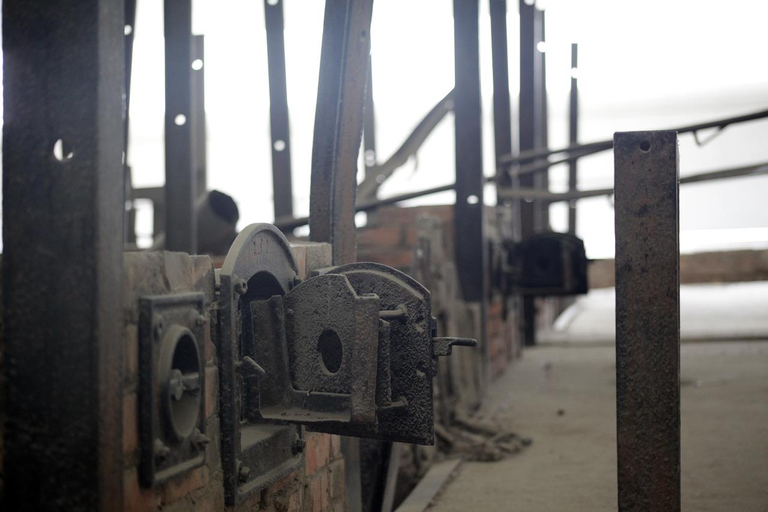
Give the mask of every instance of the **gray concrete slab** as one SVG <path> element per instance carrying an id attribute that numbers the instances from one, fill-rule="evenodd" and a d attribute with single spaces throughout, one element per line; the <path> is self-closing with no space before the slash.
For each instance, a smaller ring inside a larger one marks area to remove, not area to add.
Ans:
<path id="1" fill-rule="evenodd" d="M 444 490 L 431 510 L 445 512 L 480 510 L 495 511 L 591 511 L 616 510 L 615 352 L 612 346 L 542 346 L 531 349 L 491 386 L 481 414 L 495 418 L 511 430 L 533 438 L 533 444 L 520 454 L 496 463 L 470 462 L 463 464 L 458 475 Z M 686 344 L 681 348 L 682 366 L 682 491 L 683 509 L 693 511 L 768 511 L 768 342 L 711 342 Z"/>

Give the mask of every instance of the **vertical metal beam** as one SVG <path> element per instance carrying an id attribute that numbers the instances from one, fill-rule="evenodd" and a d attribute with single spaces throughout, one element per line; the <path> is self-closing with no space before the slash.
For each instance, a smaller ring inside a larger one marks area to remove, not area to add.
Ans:
<path id="1" fill-rule="evenodd" d="M 133 51 L 136 11 L 136 0 L 125 0 L 124 5 L 125 14 L 124 19 L 125 48 L 124 52 L 125 60 L 125 80 L 124 93 L 125 97 L 123 158 L 124 178 L 124 196 L 127 202 L 132 196 L 132 175 L 128 158 L 131 85 Z M 124 242 L 128 245 L 136 244 L 135 223 L 135 210 L 131 204 L 124 216 Z"/>
<path id="2" fill-rule="evenodd" d="M 355 210 L 357 160 L 362 139 L 363 115 L 370 44 L 369 35 L 373 0 L 326 0 L 313 145 L 310 202 L 310 237 L 311 241 L 330 242 L 333 248 L 333 264 L 340 264 L 355 260 L 356 245 L 354 215 Z"/>
<path id="3" fill-rule="evenodd" d="M 454 100 L 456 155 L 456 202 L 454 212 L 455 239 L 462 242 L 455 244 L 455 256 L 463 297 L 467 302 L 481 302 L 485 297 L 487 271 L 483 196 L 482 123 L 479 58 L 479 0 L 454 0 L 455 76 Z"/>
<path id="4" fill-rule="evenodd" d="M 4 429 L 2 510 L 122 510 L 123 499 L 122 403 L 122 322 L 123 165 L 124 7 L 122 0 L 6 0 L 2 4 L 4 105 L 3 148 L 3 331 Z"/>
<path id="5" fill-rule="evenodd" d="M 326 0 L 313 144 L 310 199 L 310 241 L 331 242 L 334 265 L 356 261 L 355 213 L 357 160 L 362 137 L 367 71 L 370 54 L 370 28 L 372 12 L 372 0 Z M 362 510 L 360 448 L 359 439 L 342 437 L 341 449 L 345 462 L 345 488 L 348 510 Z"/>
<path id="6" fill-rule="evenodd" d="M 165 66 L 165 199 L 166 222 L 165 227 L 165 249 L 173 251 L 180 251 L 195 254 L 197 247 L 197 229 L 194 205 L 197 194 L 195 171 L 193 167 L 192 133 L 191 126 L 191 0 L 164 0 Z"/>
<path id="7" fill-rule="evenodd" d="M 620 511 L 680 511 L 680 358 L 679 245 L 678 144 L 676 131 L 616 133 L 614 137 L 615 183 L 616 283 L 616 364 L 618 479 L 618 503 Z"/>
<path id="8" fill-rule="evenodd" d="M 192 164 L 196 178 L 196 197 L 204 195 L 207 190 L 207 132 L 205 102 L 205 35 L 192 35 L 191 61 L 192 71 L 190 91 L 191 114 L 190 118 L 192 143 Z"/>
<path id="9" fill-rule="evenodd" d="M 541 68 L 536 47 L 538 32 L 537 26 L 540 21 L 540 13 L 531 2 L 530 6 L 525 0 L 519 0 L 520 24 L 520 85 L 519 108 L 519 150 L 523 151 L 537 149 L 537 134 L 540 134 L 539 124 L 541 103 L 538 99 L 541 93 Z M 523 302 L 521 328 L 525 346 L 535 345 L 536 312 L 535 299 L 531 296 L 523 296 Z M 520 216 L 521 236 L 525 237 L 534 233 L 536 226 L 536 203 L 520 201 Z M 536 184 L 534 174 L 527 174 L 519 177 L 519 185 L 524 188 L 534 188 Z"/>
<path id="10" fill-rule="evenodd" d="M 569 108 L 569 139 L 570 145 L 574 145 L 578 143 L 579 112 L 578 103 L 578 43 L 572 43 L 571 48 L 571 78 Z M 568 221 L 568 232 L 575 235 L 577 222 L 577 201 L 569 200 Z M 569 165 L 569 192 L 576 192 L 578 188 L 578 160 L 573 160 Z"/>
<path id="11" fill-rule="evenodd" d="M 268 67 L 270 99 L 270 122 L 272 149 L 272 166 L 274 209 L 275 218 L 285 217 L 289 218 L 293 216 L 292 176 L 291 161 L 290 128 L 287 96 L 283 4 L 282 0 L 264 0 L 267 43 Z"/>
<path id="12" fill-rule="evenodd" d="M 490 0 L 491 32 L 493 79 L 493 102 L 496 169 L 500 168 L 499 156 L 512 154 L 512 134 L 509 83 L 507 25 L 507 0 Z M 512 187 L 511 175 L 504 173 L 497 181 L 497 191 Z M 505 200 L 497 196 L 497 204 L 503 204 Z"/>

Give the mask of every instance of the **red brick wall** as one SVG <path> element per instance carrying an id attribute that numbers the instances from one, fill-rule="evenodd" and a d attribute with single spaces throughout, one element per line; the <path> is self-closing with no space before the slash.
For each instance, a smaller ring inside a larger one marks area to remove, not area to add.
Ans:
<path id="1" fill-rule="evenodd" d="M 145 295 L 159 295 L 191 291 L 214 290 L 213 262 L 208 257 L 166 252 L 125 254 L 125 336 L 123 422 L 123 445 L 125 460 L 124 479 L 125 495 L 124 510 L 132 512 L 176 511 L 217 512 L 226 510 L 280 512 L 345 511 L 344 462 L 341 456 L 339 437 L 325 434 L 305 433 L 305 465 L 235 508 L 225 508 L 223 477 L 219 448 L 218 391 L 218 371 L 215 348 L 211 340 L 210 330 L 206 329 L 205 349 L 206 387 L 204 396 L 208 438 L 205 465 L 151 489 L 140 487 L 137 466 L 139 459 L 137 405 L 138 355 L 138 297 Z M 308 244 L 299 244 L 293 249 L 302 274 L 330 263 L 330 251 Z M 206 297 L 209 309 L 213 303 L 213 297 Z M 210 308 L 205 315 L 210 318 Z"/>

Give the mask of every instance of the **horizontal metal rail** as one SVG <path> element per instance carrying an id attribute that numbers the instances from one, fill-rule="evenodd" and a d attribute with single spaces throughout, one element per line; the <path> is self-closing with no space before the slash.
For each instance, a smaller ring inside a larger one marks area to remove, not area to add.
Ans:
<path id="1" fill-rule="evenodd" d="M 551 203 L 565 201 L 585 199 L 595 197 L 612 195 L 615 191 L 612 187 L 603 189 L 587 190 L 561 193 L 549 192 L 537 189 L 505 189 L 500 195 L 501 197 L 517 199 L 538 199 L 545 200 Z M 723 170 L 699 173 L 680 178 L 680 185 L 725 179 L 754 176 L 768 175 L 768 163 Z M 365 212 L 403 201 L 453 190 L 454 184 L 449 184 L 422 190 L 403 194 L 383 199 L 377 199 L 362 201 L 356 205 L 356 211 Z M 308 217 L 276 219 L 275 224 L 280 229 L 293 229 L 308 224 Z M 494 182 L 494 177 L 487 177 L 485 182 Z M 141 189 L 137 189 L 136 195 L 141 195 Z"/>
<path id="2" fill-rule="evenodd" d="M 516 155 L 504 155 L 499 158 L 500 168 L 507 168 L 514 164 L 519 164 L 561 153 L 582 153 L 577 158 L 613 148 L 613 139 L 588 143 L 572 145 L 564 148 L 556 149 L 547 149 L 523 151 Z M 711 128 L 725 129 L 728 125 L 768 118 L 768 109 L 748 114 L 702 123 L 666 130 L 675 131 L 679 134 L 692 133 Z M 572 160 L 557 160 L 542 168 L 533 168 L 526 172 L 535 172 L 539 170 L 544 170 L 550 166 Z"/>

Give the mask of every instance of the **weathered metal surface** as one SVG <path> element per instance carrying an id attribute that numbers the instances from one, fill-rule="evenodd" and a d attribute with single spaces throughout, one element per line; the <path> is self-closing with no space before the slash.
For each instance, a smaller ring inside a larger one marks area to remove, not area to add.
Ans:
<path id="1" fill-rule="evenodd" d="M 376 149 L 376 127 L 374 105 L 372 81 L 372 68 L 373 64 L 372 59 L 369 55 L 367 74 L 367 79 L 366 96 L 364 112 L 364 121 L 363 140 L 365 173 L 363 183 L 369 176 L 369 170 L 376 167 L 377 158 Z M 358 189 L 358 194 L 365 197 L 361 190 Z"/>
<path id="2" fill-rule="evenodd" d="M 456 200 L 454 216 L 455 239 L 462 242 L 455 244 L 455 257 L 463 298 L 470 302 L 479 302 L 485 299 L 488 284 L 483 194 L 482 127 L 479 57 L 479 0 L 454 0 L 455 78 L 454 103 L 456 152 Z"/>
<path id="3" fill-rule="evenodd" d="M 255 224 L 243 229 L 230 249 L 218 276 L 219 297 L 218 344 L 220 387 L 221 452 L 225 486 L 225 500 L 230 505 L 238 503 L 297 467 L 303 459 L 303 454 L 294 451 L 294 442 L 301 437 L 298 427 L 266 424 L 259 415 L 249 414 L 254 408 L 247 405 L 258 402 L 258 374 L 242 363 L 245 355 L 252 358 L 255 354 L 247 351 L 249 345 L 242 342 L 252 338 L 251 302 L 286 294 L 293 286 L 299 270 L 285 238 L 273 225 Z M 244 467 L 250 471 L 240 471 Z"/>
<path id="4" fill-rule="evenodd" d="M 372 0 L 328 0 L 326 4 L 313 144 L 310 201 L 310 240 L 331 243 L 333 247 L 333 263 L 338 264 L 354 261 L 356 247 L 354 218 L 355 210 L 357 160 L 362 136 L 366 81 L 370 47 L 369 34 L 372 10 Z"/>
<path id="5" fill-rule="evenodd" d="M 616 362 L 618 477 L 618 503 L 620 511 L 680 511 L 680 363 L 679 254 L 678 145 L 676 132 L 626 132 L 615 134 L 616 288 Z"/>
<path id="6" fill-rule="evenodd" d="M 571 78 L 569 100 L 569 142 L 573 145 L 578 143 L 579 114 L 578 97 L 578 43 L 572 43 L 571 48 Z M 575 160 L 569 163 L 569 173 L 568 182 L 569 192 L 574 193 L 577 191 L 578 183 L 578 161 Z M 575 199 L 569 202 L 568 219 L 568 232 L 572 234 L 576 234 L 577 218 L 577 207 Z"/>
<path id="7" fill-rule="evenodd" d="M 264 0 L 267 46 L 269 88 L 270 100 L 270 123 L 274 210 L 275 218 L 289 217 L 293 216 L 292 172 L 291 161 L 290 127 L 286 83 L 284 31 L 283 0 Z"/>
<path id="8" fill-rule="evenodd" d="M 193 168 L 191 88 L 191 39 L 192 8 L 190 0 L 164 0 L 165 68 L 165 221 L 165 249 L 193 254 L 197 252 L 197 232 L 194 205 L 197 197 L 195 169 Z"/>
<path id="9" fill-rule="evenodd" d="M 267 419 L 301 423 L 313 430 L 337 434 L 431 445 L 433 438 L 432 380 L 438 355 L 449 355 L 452 345 L 474 346 L 477 341 L 454 338 L 433 338 L 429 292 L 411 278 L 387 266 L 371 263 L 359 263 L 331 269 L 300 284 L 285 295 L 250 302 L 253 346 L 245 350 L 265 372 L 258 379 L 259 402 L 249 402 L 249 407 L 258 409 L 258 415 Z"/>
<path id="10" fill-rule="evenodd" d="M 61 1 L 43 0 L 9 0 L 2 3 L 3 73 L 3 284 L 3 488 L 1 509 L 60 511 L 120 510 L 123 502 L 122 399 L 122 325 L 123 166 L 124 10 L 123 1 L 105 0 Z"/>
<path id="11" fill-rule="evenodd" d="M 143 486 L 150 487 L 205 464 L 205 447 L 208 441 L 206 436 L 203 392 L 205 388 L 204 353 L 205 306 L 203 293 L 144 297 L 140 299 L 139 352 L 139 441 L 141 454 L 139 478 Z"/>

